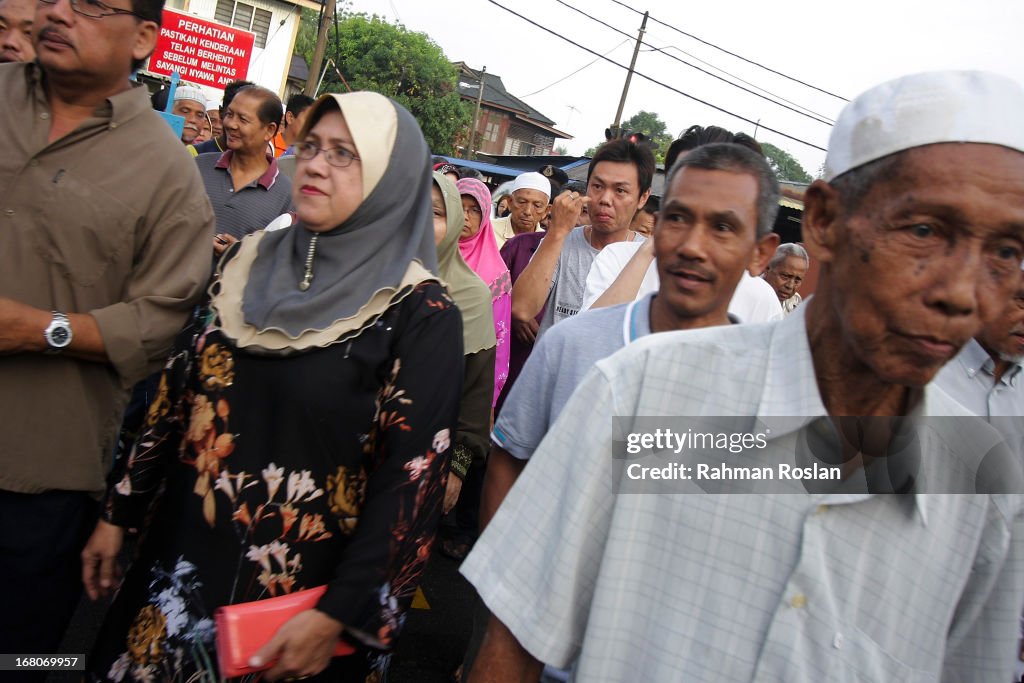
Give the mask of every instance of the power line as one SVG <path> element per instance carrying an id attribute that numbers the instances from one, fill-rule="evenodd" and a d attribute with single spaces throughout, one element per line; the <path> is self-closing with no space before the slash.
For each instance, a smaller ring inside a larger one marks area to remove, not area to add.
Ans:
<path id="1" fill-rule="evenodd" d="M 667 53 L 662 49 L 640 40 L 641 44 L 646 45 L 665 56 L 748 93 L 805 117 L 820 123 L 831 126 L 832 122 L 787 105 L 745 87 L 732 82 L 720 76 L 688 62 L 678 57 Z M 628 33 L 569 4 L 563 0 L 554 0 L 559 4 L 578 13 L 591 20 L 632 39 Z"/>
<path id="2" fill-rule="evenodd" d="M 538 28 L 567 42 L 614 65 L 628 71 L 628 67 L 598 53 L 548 28 L 501 4 L 495 0 L 487 0 L 492 4 Z M 635 75 L 720 112 L 752 125 L 759 125 L 755 121 L 696 97 L 656 79 L 634 70 Z M 828 150 L 824 148 L 802 139 L 764 125 L 758 126 L 763 129 L 777 134 L 788 139 L 824 152 Z"/>
<path id="3" fill-rule="evenodd" d="M 624 40 L 611 49 L 592 61 L 567 75 L 538 90 L 526 95 L 521 96 L 524 97 L 529 97 L 538 94 L 559 83 L 560 83 L 574 75 L 589 67 L 600 60 L 601 58 L 606 56 L 628 42 L 630 40 Z"/>
<path id="4" fill-rule="evenodd" d="M 669 45 L 664 48 L 651 48 L 651 51 L 663 52 L 665 50 L 674 50 L 686 55 L 695 60 L 706 65 L 710 68 L 717 70 L 738 81 L 772 96 L 783 102 L 785 102 L 827 121 L 831 124 L 834 124 L 834 120 L 825 115 L 771 92 L 719 67 L 713 65 L 705 60 L 674 45 Z"/>
<path id="5" fill-rule="evenodd" d="M 770 72 L 797 83 L 846 102 L 850 100 L 841 96 L 805 82 L 778 71 L 713 44 L 683 30 L 659 20 L 652 16 L 651 19 L 655 22 L 706 45 Z M 644 14 L 634 8 L 618 0 L 610 0 L 613 2 L 638 14 Z"/>

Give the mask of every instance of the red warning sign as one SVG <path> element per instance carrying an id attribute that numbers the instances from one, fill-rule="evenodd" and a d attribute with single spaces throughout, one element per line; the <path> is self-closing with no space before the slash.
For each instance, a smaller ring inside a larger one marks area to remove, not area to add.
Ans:
<path id="1" fill-rule="evenodd" d="M 160 33 L 155 50 L 150 58 L 148 70 L 154 73 L 168 75 L 177 70 L 183 80 L 220 89 L 232 81 L 246 79 L 255 40 L 254 33 L 165 8 Z"/>

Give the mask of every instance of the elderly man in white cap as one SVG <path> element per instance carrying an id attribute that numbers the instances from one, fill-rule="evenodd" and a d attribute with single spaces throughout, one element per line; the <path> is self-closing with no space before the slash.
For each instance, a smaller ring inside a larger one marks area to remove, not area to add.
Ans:
<path id="1" fill-rule="evenodd" d="M 593 682 L 634 680 L 739 683 L 778 681 L 887 683 L 893 681 L 1011 681 L 1017 622 L 1024 593 L 1024 509 L 1019 468 L 993 428 L 973 416 L 932 383 L 933 376 L 998 313 L 1020 285 L 1024 235 L 1024 88 L 1009 79 L 976 71 L 913 75 L 873 88 L 847 105 L 832 131 L 824 177 L 807 189 L 803 228 L 805 247 L 821 267 L 816 293 L 783 321 L 650 335 L 596 364 L 571 398 L 462 567 L 493 615 L 470 681 L 536 681 L 541 661 L 563 667 L 575 661 L 574 680 Z M 659 448 L 654 438 L 662 426 L 676 437 L 730 422 L 741 425 L 729 434 L 766 440 L 718 457 L 775 473 L 777 481 L 713 480 L 671 467 L 694 449 Z M 805 471 L 814 481 L 795 480 L 774 463 L 784 457 L 807 463 L 836 457 L 832 472 Z M 683 287 L 702 288 L 697 232 L 683 249 L 695 265 L 673 274 Z M 950 489 L 979 495 L 936 495 L 952 469 L 969 474 Z M 687 231 L 687 214 L 661 215 Z M 767 483 L 795 493 L 762 494 Z"/>
<path id="2" fill-rule="evenodd" d="M 545 217 L 550 201 L 551 186 L 549 181 L 539 172 L 528 172 L 517 176 L 512 187 L 510 201 L 510 214 L 506 217 L 494 219 L 492 225 L 499 249 L 510 239 L 516 235 L 540 230 L 539 222 Z"/>
<path id="3" fill-rule="evenodd" d="M 206 119 L 206 98 L 202 90 L 196 86 L 179 84 L 175 90 L 172 108 L 172 113 L 183 117 L 185 121 L 181 139 L 184 144 L 189 145 L 199 134 Z"/>

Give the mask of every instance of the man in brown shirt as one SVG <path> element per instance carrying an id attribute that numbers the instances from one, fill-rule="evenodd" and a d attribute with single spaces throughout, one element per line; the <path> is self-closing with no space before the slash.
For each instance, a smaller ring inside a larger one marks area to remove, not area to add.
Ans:
<path id="1" fill-rule="evenodd" d="M 213 215 L 193 160 L 151 106 L 144 88 L 132 86 L 128 76 L 153 49 L 159 29 L 163 0 L 112 0 L 90 4 L 82 0 L 39 0 L 35 15 L 37 63 L 0 64 L 0 135 L 7 143 L 0 161 L 0 532 L 0 651 L 53 655 L 81 592 L 79 553 L 92 528 L 128 388 L 158 367 L 203 289 L 209 273 L 209 246 L 214 228 Z"/>

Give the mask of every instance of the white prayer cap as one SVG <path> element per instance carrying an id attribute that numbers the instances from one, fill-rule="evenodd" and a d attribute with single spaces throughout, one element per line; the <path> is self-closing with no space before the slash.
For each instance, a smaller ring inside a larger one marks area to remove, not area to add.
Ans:
<path id="1" fill-rule="evenodd" d="M 527 172 L 516 177 L 511 191 L 514 193 L 518 190 L 525 189 L 534 190 L 542 192 L 550 201 L 551 185 L 547 178 L 538 172 Z"/>
<path id="2" fill-rule="evenodd" d="M 194 101 L 200 103 L 205 110 L 207 105 L 207 100 L 202 90 L 197 87 L 189 85 L 178 85 L 174 94 L 174 102 L 185 100 Z"/>
<path id="3" fill-rule="evenodd" d="M 996 144 L 1024 152 L 1024 88 L 1013 80 L 993 73 L 977 71 L 942 71 L 917 74 L 896 79 L 870 89 L 847 104 L 840 114 L 831 133 L 824 171 L 824 180 L 829 181 L 842 174 L 870 162 L 901 151 L 931 144 L 952 142 Z"/>

